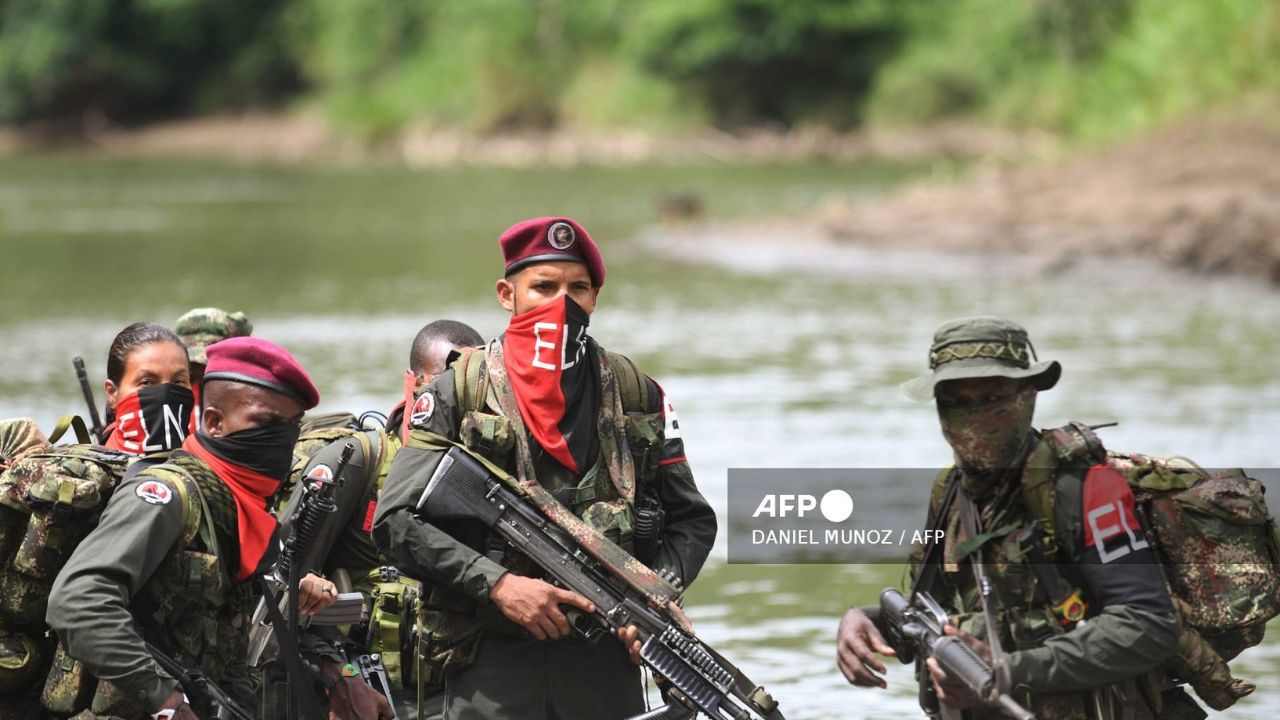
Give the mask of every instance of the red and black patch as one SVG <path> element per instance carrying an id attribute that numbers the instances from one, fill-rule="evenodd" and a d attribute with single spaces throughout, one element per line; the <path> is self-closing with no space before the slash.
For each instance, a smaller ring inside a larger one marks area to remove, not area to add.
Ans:
<path id="1" fill-rule="evenodd" d="M 1148 549 L 1149 545 L 1137 520 L 1133 494 L 1125 478 L 1116 470 L 1104 464 L 1091 467 L 1085 476 L 1083 501 L 1085 541 L 1086 550 L 1093 549 L 1097 551 L 1099 561 L 1105 564 L 1118 560 L 1138 550 Z"/>
<path id="2" fill-rule="evenodd" d="M 434 413 L 436 406 L 436 400 L 434 394 L 429 391 L 425 391 L 413 403 L 409 416 L 409 425 L 414 428 L 425 429 L 427 425 Z"/>
<path id="3" fill-rule="evenodd" d="M 173 498 L 173 492 L 171 488 L 162 482 L 151 480 L 138 485 L 135 491 L 137 496 L 149 504 L 158 505 L 167 505 Z"/>

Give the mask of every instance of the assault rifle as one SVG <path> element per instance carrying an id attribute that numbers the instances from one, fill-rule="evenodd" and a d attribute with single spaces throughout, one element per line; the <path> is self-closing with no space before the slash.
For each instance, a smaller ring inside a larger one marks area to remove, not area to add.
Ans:
<path id="1" fill-rule="evenodd" d="M 186 668 L 148 641 L 146 647 L 161 668 L 178 682 L 185 694 L 199 706 L 204 706 L 212 711 L 211 720 L 253 720 L 253 716 L 200 671 Z"/>
<path id="2" fill-rule="evenodd" d="M 950 623 L 945 610 L 926 592 L 916 592 L 910 602 L 896 589 L 886 588 L 880 595 L 881 618 L 888 633 L 887 640 L 903 664 L 912 662 L 918 655 L 922 660 L 933 657 L 949 677 L 957 679 L 983 700 L 1016 720 L 1034 720 L 1034 716 L 1005 692 L 1000 692 L 991 666 L 957 635 L 945 636 L 944 629 Z M 921 679 L 921 707 L 930 715 L 940 712 L 947 718 L 947 709 L 938 709 L 938 700 L 928 690 L 928 676 Z M 957 710 L 953 716 L 960 717 Z"/>
<path id="3" fill-rule="evenodd" d="M 75 356 L 72 361 L 88 410 L 91 423 L 90 431 L 93 443 L 98 444 L 102 442 L 105 428 L 97 410 L 94 393 L 88 379 L 84 361 L 81 356 Z"/>
<path id="4" fill-rule="evenodd" d="M 363 594 L 356 592 L 341 592 L 333 604 L 307 618 L 297 618 L 296 595 L 297 582 L 309 568 L 306 561 L 313 559 L 315 543 L 336 511 L 335 488 L 343 485 L 342 475 L 354 451 L 354 446 L 349 444 L 343 450 L 336 468 L 329 474 L 325 473 L 301 480 L 297 489 L 301 495 L 291 507 L 281 529 L 288 536 L 281 558 L 275 569 L 265 579 L 272 593 L 261 598 L 252 616 L 248 652 L 249 665 L 254 668 L 261 663 L 264 652 L 274 631 L 266 603 L 273 601 L 289 621 L 292 630 L 299 626 L 356 624 L 366 619 Z"/>
<path id="5" fill-rule="evenodd" d="M 548 519 L 533 500 L 518 493 L 509 483 L 464 450 L 454 446 L 445 454 L 417 503 L 416 510 L 431 522 L 464 519 L 481 521 L 544 569 L 554 582 L 587 598 L 596 607 L 593 617 L 573 610 L 569 615 L 574 630 L 591 641 L 608 629 L 616 633 L 629 626 L 636 626 L 641 644 L 640 659 L 668 682 L 673 705 L 640 717 L 662 718 L 668 708 L 677 713 L 680 706 L 718 720 L 784 720 L 777 703 L 762 687 L 751 682 L 739 669 L 682 627 L 665 604 L 652 599 L 679 597 L 672 587 L 602 535 L 586 526 L 574 528 L 576 537 Z M 645 593 L 636 587 L 648 581 L 659 592 Z M 602 556 L 621 560 L 617 563 L 602 561 Z"/>
<path id="6" fill-rule="evenodd" d="M 297 632 L 299 627 L 298 588 L 309 561 L 313 559 L 315 541 L 336 516 L 335 488 L 343 484 L 342 475 L 356 447 L 348 442 L 343 449 L 337 467 L 316 466 L 309 477 L 299 483 L 297 500 L 285 523 L 287 538 L 279 561 L 272 572 L 259 578 L 263 594 L 251 620 L 249 656 L 250 667 L 259 664 L 270 635 L 276 636 L 287 677 L 286 716 L 320 720 L 325 716 L 315 695 L 310 689 L 310 679 L 298 649 Z M 358 593 L 344 593 L 322 613 L 337 615 L 340 623 L 358 621 L 364 614 L 364 597 Z M 358 612 L 350 618 L 353 607 Z"/>

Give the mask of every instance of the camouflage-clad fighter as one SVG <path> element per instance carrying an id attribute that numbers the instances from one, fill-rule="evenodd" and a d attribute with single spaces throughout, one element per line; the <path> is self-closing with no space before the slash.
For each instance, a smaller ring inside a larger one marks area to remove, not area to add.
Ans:
<path id="1" fill-rule="evenodd" d="M 513 225 L 500 238 L 507 271 L 496 287 L 499 303 L 512 315 L 506 332 L 483 349 L 465 354 L 431 383 L 409 410 L 412 435 L 392 466 L 375 521 L 374 537 L 403 570 L 432 584 L 429 656 L 434 675 L 444 677 L 446 714 L 452 720 L 498 719 L 619 718 L 644 711 L 640 674 L 625 645 L 607 637 L 592 646 L 571 635 L 566 611 L 591 609 L 585 598 L 545 582 L 531 561 L 474 522 L 435 527 L 415 514 L 416 506 L 450 442 L 458 442 L 528 483 L 536 482 L 587 523 L 634 552 L 642 562 L 687 584 L 698 575 L 717 530 L 714 513 L 696 488 L 685 458 L 678 423 L 660 388 L 626 358 L 601 349 L 586 332 L 605 273 L 597 246 L 579 224 L 567 218 L 539 218 Z"/>
<path id="2" fill-rule="evenodd" d="M 54 584 L 46 617 L 77 666 L 59 665 L 62 673 L 51 678 L 45 697 L 74 706 L 62 710 L 88 710 L 84 717 L 146 718 L 161 710 L 176 718 L 196 718 L 172 676 L 162 671 L 144 643 L 151 643 L 187 668 L 200 670 L 248 707 L 245 615 L 252 609 L 253 587 L 250 580 L 274 559 L 276 522 L 265 506 L 287 472 L 301 416 L 318 402 L 318 393 L 304 370 L 286 350 L 265 340 L 238 338 L 209 347 L 203 429 L 188 436 L 166 463 L 148 467 L 116 487 L 99 523 L 74 552 Z M 311 576 L 303 580 L 299 607 L 308 613 L 329 604 L 335 596 L 333 583 Z M 86 693 L 84 679 L 91 676 L 103 681 Z M 195 709 L 206 717 L 209 709 Z"/>
<path id="3" fill-rule="evenodd" d="M 1026 704 L 1039 720 L 1101 720 L 1127 704 L 1132 717 L 1190 718 L 1205 716 L 1181 688 L 1165 688 L 1157 670 L 1179 647 L 1179 624 L 1158 562 L 1137 524 L 1133 494 L 1124 477 L 1106 464 L 1104 452 L 1093 434 L 1080 426 L 1069 440 L 1061 430 L 1038 432 L 1031 425 L 1037 392 L 1053 388 L 1062 370 L 1056 361 L 1033 362 L 1034 352 L 1023 327 L 997 317 L 951 320 L 936 331 L 929 358 L 932 373 L 903 384 L 904 393 L 916 401 L 935 399 L 943 433 L 954 452 L 956 467 L 939 475 L 930 503 L 929 526 L 946 530 L 946 542 L 914 553 L 912 573 L 917 588 L 934 596 L 967 632 L 987 637 L 975 563 L 986 569 L 1004 662 L 996 664 L 998 686 Z M 842 618 L 837 638 L 837 663 L 848 681 L 858 686 L 885 687 L 884 666 L 872 653 L 893 654 L 879 610 L 852 608 Z M 926 668 L 940 702 L 964 710 L 965 719 L 1005 717 L 979 700 L 930 658 Z M 1024 486 L 1054 493 L 1052 528 L 1031 511 Z M 992 649 L 976 639 L 966 638 L 990 661 Z M 1040 554 L 1056 546 L 1056 563 Z"/>
<path id="4" fill-rule="evenodd" d="M 103 447 L 86 444 L 52 446 L 31 419 L 3 421 L 0 436 L 0 720 L 35 717 L 54 648 L 44 621 L 46 602 L 54 576 L 81 535 L 76 525 L 91 523 L 88 511 L 82 516 L 55 518 L 49 511 L 49 487 L 55 497 L 62 487 L 81 487 L 94 484 L 75 472 L 98 468 L 96 479 L 113 486 L 134 458 L 162 459 L 183 442 L 191 427 L 194 400 L 189 381 L 186 349 L 170 329 L 156 323 L 133 323 L 121 330 L 112 341 L 107 358 L 106 399 L 113 420 L 103 434 Z M 81 490 L 75 497 L 97 496 L 97 492 Z M 48 530 L 30 532 L 36 526 Z M 32 456 L 19 462 L 21 455 Z"/>

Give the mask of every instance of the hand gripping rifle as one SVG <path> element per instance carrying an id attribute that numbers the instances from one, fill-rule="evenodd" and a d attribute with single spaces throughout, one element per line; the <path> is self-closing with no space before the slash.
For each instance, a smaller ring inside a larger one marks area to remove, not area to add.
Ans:
<path id="1" fill-rule="evenodd" d="M 73 365 L 88 409 L 91 426 L 89 430 L 92 436 L 92 442 L 99 445 L 103 439 L 103 433 L 105 429 L 98 412 L 93 391 L 88 379 L 84 361 L 81 356 L 75 356 L 73 360 Z"/>
<path id="2" fill-rule="evenodd" d="M 986 703 L 995 707 L 1016 720 L 1034 720 L 1034 716 L 1005 692 L 1000 691 L 991 666 L 957 635 L 945 636 L 944 629 L 950 623 L 945 610 L 926 592 L 917 592 L 910 603 L 897 589 L 887 588 L 880 595 L 881 618 L 888 633 L 887 640 L 904 664 L 912 662 L 918 655 L 922 660 L 933 657 L 948 676 L 961 682 Z M 927 679 L 922 681 L 922 707 L 927 711 L 923 687 Z M 930 698 L 930 704 L 936 704 L 936 698 Z"/>
<path id="3" fill-rule="evenodd" d="M 639 631 L 641 661 L 670 683 L 669 696 L 688 709 L 698 711 L 715 720 L 784 720 L 777 703 L 762 687 L 751 682 L 739 669 L 685 629 L 672 617 L 666 603 L 656 603 L 652 597 L 678 598 L 670 583 L 658 577 L 602 535 L 586 526 L 576 527 L 573 535 L 548 519 L 533 501 L 508 485 L 514 480 L 504 479 L 462 449 L 454 446 L 444 455 L 417 504 L 417 511 L 431 522 L 462 519 L 479 520 L 534 561 L 559 585 L 584 596 L 595 605 L 594 617 L 573 611 L 568 614 L 574 630 L 589 640 L 596 640 L 606 629 L 615 632 L 632 625 Z M 645 581 L 660 583 L 667 593 L 646 593 L 637 588 Z M 646 718 L 663 717 L 665 708 L 640 716 Z M 619 563 L 601 561 L 601 556 L 619 559 Z"/>
<path id="4" fill-rule="evenodd" d="M 146 647 L 161 668 L 176 680 L 186 695 L 200 705 L 212 710 L 211 720 L 253 720 L 253 716 L 200 671 L 186 668 L 148 641 Z"/>

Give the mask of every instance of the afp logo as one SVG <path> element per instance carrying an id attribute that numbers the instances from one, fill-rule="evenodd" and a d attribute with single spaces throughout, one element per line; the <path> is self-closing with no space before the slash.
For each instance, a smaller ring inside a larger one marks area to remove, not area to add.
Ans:
<path id="1" fill-rule="evenodd" d="M 826 492 L 820 499 L 810 494 L 764 494 L 752 517 L 788 518 L 789 517 L 804 518 L 816 509 L 827 521 L 834 523 L 844 522 L 852 515 L 854 503 L 852 497 L 844 490 L 837 489 Z"/>

